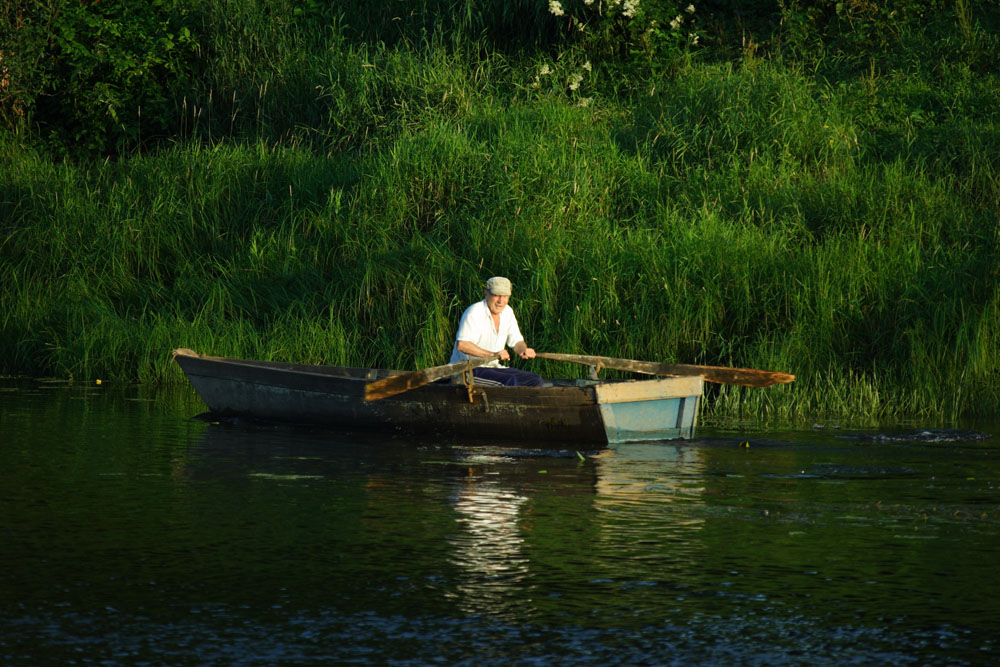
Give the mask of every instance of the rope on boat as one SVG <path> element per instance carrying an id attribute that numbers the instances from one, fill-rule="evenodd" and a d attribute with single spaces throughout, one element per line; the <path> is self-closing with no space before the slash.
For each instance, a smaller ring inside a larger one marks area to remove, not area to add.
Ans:
<path id="1" fill-rule="evenodd" d="M 467 390 L 469 402 L 474 404 L 476 395 L 481 395 L 485 412 L 489 411 L 488 397 L 485 390 L 475 387 L 475 379 L 472 369 L 470 369 L 463 371 L 462 378 Z"/>

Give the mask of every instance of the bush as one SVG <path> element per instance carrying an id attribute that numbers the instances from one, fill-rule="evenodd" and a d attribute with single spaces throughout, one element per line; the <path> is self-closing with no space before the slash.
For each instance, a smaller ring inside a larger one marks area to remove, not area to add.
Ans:
<path id="1" fill-rule="evenodd" d="M 187 0 L 154 0 L 143 4 L 112 0 L 85 2 L 53 0 L 18 3 L 8 0 L 0 8 L 0 21 L 5 26 L 0 37 L 0 119 L 9 130 L 26 123 L 57 152 L 67 154 L 118 154 L 139 148 L 150 139 L 170 132 L 180 91 L 192 79 L 199 47 L 189 24 L 194 18 Z"/>

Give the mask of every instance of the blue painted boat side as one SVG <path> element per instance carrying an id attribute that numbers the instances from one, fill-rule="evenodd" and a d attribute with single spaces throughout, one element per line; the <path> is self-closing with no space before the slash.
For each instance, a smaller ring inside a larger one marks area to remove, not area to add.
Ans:
<path id="1" fill-rule="evenodd" d="M 690 397 L 655 400 L 632 403 L 606 404 L 600 406 L 608 442 L 612 444 L 618 443 L 651 440 L 683 438 L 692 438 L 696 424 L 697 408 L 699 397 Z"/>
<path id="2" fill-rule="evenodd" d="M 642 392 L 631 392 L 620 386 L 608 391 L 598 391 L 598 400 L 608 442 L 612 444 L 648 440 L 687 438 L 692 437 L 696 426 L 699 400 L 702 392 L 702 378 L 674 378 L 658 381 L 644 386 Z"/>

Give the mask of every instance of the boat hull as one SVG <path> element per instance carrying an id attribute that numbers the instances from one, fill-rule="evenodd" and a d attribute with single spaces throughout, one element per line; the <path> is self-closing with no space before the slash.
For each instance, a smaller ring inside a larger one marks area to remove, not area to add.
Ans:
<path id="1" fill-rule="evenodd" d="M 566 381 L 543 387 L 474 387 L 471 399 L 468 388 L 461 384 L 433 383 L 379 401 L 364 401 L 364 389 L 367 382 L 401 373 L 397 371 L 240 360 L 199 355 L 189 350 L 176 350 L 173 357 L 213 414 L 273 421 L 456 436 L 593 444 L 692 437 L 703 383 L 700 377 L 668 378 L 616 382 Z"/>

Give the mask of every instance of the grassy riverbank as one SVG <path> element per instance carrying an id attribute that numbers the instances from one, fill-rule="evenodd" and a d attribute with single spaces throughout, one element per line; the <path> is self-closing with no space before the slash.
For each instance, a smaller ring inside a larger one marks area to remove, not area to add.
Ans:
<path id="1" fill-rule="evenodd" d="M 350 41 L 336 26 L 302 47 L 264 42 L 254 62 L 231 53 L 213 75 L 231 87 L 179 105 L 175 137 L 110 160 L 56 159 L 34 133 L 15 128 L 0 135 L 0 367 L 6 373 L 67 376 L 83 381 L 180 382 L 168 352 L 181 346 L 212 354 L 306 362 L 415 368 L 446 362 L 458 317 L 490 274 L 510 275 L 521 328 L 537 350 L 776 369 L 797 374 L 793 386 L 712 392 L 711 412 L 797 418 L 995 415 L 1000 407 L 1000 236 L 1000 140 L 998 87 L 996 39 L 977 31 L 972 52 L 945 53 L 885 68 L 748 52 L 683 60 L 669 73 L 594 67 L 577 91 L 532 83 L 545 66 L 560 66 L 550 51 L 504 53 L 482 42 L 438 39 L 378 46 Z M 580 369 L 530 362 L 545 374 L 579 373 Z"/>

